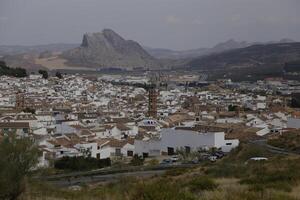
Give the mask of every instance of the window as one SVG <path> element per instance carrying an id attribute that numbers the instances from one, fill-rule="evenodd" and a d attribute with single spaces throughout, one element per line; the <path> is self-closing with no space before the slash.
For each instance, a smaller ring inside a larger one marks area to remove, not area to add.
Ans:
<path id="1" fill-rule="evenodd" d="M 187 146 L 185 146 L 185 151 L 188 155 L 191 151 L 191 147 Z"/>
<path id="2" fill-rule="evenodd" d="M 115 152 L 116 156 L 121 156 L 121 149 L 116 149 Z"/>
<path id="3" fill-rule="evenodd" d="M 133 151 L 127 151 L 127 156 L 128 156 L 132 157 L 133 155 Z"/>
<path id="4" fill-rule="evenodd" d="M 228 146 L 233 144 L 231 143 L 226 143 L 227 146 L 228 144 Z"/>
<path id="5" fill-rule="evenodd" d="M 168 153 L 166 154 L 170 155 L 174 155 L 174 148 L 172 147 L 167 147 L 167 151 Z"/>

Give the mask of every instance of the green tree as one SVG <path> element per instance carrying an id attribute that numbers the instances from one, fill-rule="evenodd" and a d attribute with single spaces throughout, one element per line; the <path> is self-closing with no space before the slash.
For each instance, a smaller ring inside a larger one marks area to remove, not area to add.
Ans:
<path id="1" fill-rule="evenodd" d="M 0 76 L 2 75 L 18 77 L 26 77 L 27 75 L 26 69 L 20 68 L 12 68 L 8 67 L 4 61 L 0 61 Z"/>
<path id="2" fill-rule="evenodd" d="M 45 70 L 40 70 L 38 71 L 40 75 L 41 74 L 44 79 L 48 79 L 48 72 Z"/>
<path id="3" fill-rule="evenodd" d="M 39 155 L 39 151 L 33 140 L 29 138 L 19 138 L 14 134 L 4 137 L 0 143 L 0 199 L 15 200 L 24 192 L 25 188 L 26 177 L 30 174 L 30 171 L 37 165 Z"/>
<path id="4" fill-rule="evenodd" d="M 35 114 L 36 110 L 33 108 L 25 107 L 27 108 L 23 109 L 23 112 Z"/>
<path id="5" fill-rule="evenodd" d="M 62 79 L 64 77 L 62 75 L 58 70 L 55 75 L 57 78 Z"/>

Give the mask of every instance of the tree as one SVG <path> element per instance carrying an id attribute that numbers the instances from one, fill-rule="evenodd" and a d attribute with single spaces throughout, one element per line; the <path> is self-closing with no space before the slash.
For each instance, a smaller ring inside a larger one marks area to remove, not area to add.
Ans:
<path id="1" fill-rule="evenodd" d="M 55 75 L 57 78 L 62 79 L 64 77 L 62 75 L 58 70 Z"/>
<path id="2" fill-rule="evenodd" d="M 27 75 L 26 69 L 20 68 L 12 68 L 8 67 L 4 61 L 0 61 L 0 76 L 2 75 L 18 77 L 26 77 Z"/>
<path id="3" fill-rule="evenodd" d="M 237 111 L 238 107 L 235 105 L 229 105 L 228 107 L 228 111 Z"/>
<path id="4" fill-rule="evenodd" d="M 48 77 L 48 72 L 45 70 L 39 70 L 39 72 L 38 70 L 39 74 L 41 74 L 44 79 L 47 79 Z"/>
<path id="5" fill-rule="evenodd" d="M 23 112 L 35 114 L 36 110 L 33 108 L 25 107 L 27 108 L 23 109 Z"/>
<path id="6" fill-rule="evenodd" d="M 15 200 L 24 192 L 25 188 L 25 179 L 30 173 L 30 172 L 36 165 L 38 163 L 39 151 L 33 140 L 29 137 L 25 138 L 19 138 L 14 134 L 4 137 L 0 143 L 0 199 L 4 199 Z"/>

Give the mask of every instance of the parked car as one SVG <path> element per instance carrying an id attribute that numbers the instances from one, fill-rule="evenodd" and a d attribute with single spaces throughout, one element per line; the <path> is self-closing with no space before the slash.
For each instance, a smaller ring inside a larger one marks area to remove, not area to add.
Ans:
<path id="1" fill-rule="evenodd" d="M 216 157 L 218 156 L 212 156 L 214 155 L 208 157 L 208 159 L 212 162 L 216 162 L 218 158 Z"/>
<path id="2" fill-rule="evenodd" d="M 199 159 L 195 159 L 197 158 L 194 159 L 189 162 L 192 164 L 199 164 Z"/>
<path id="3" fill-rule="evenodd" d="M 218 151 L 213 154 L 219 158 L 217 159 L 223 158 L 225 156 L 224 152 L 220 151 Z"/>
<path id="4" fill-rule="evenodd" d="M 248 162 L 252 162 L 253 160 L 253 162 L 260 161 L 268 161 L 268 158 L 264 157 L 253 157 L 249 159 L 244 163 L 247 164 Z"/>
<path id="5" fill-rule="evenodd" d="M 174 156 L 170 156 L 172 157 L 170 158 L 173 162 L 177 162 L 179 159 L 180 158 L 176 155 L 172 155 Z"/>
<path id="6" fill-rule="evenodd" d="M 160 163 L 160 165 L 169 165 L 173 163 L 174 162 L 170 159 L 163 159 Z"/>

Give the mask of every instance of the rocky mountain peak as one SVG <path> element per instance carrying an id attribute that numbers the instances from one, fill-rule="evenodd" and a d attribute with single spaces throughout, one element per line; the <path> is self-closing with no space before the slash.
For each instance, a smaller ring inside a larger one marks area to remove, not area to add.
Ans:
<path id="1" fill-rule="evenodd" d="M 95 33 L 88 33 L 84 34 L 81 46 L 66 52 L 62 55 L 71 62 L 68 62 L 73 65 L 79 65 L 103 67 L 127 67 L 131 68 L 140 67 L 145 68 L 154 67 L 158 67 L 158 62 L 141 47 L 137 42 L 130 40 L 126 40 L 119 35 L 111 29 L 105 29 L 101 32 Z"/>

